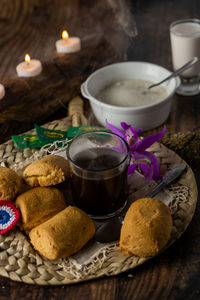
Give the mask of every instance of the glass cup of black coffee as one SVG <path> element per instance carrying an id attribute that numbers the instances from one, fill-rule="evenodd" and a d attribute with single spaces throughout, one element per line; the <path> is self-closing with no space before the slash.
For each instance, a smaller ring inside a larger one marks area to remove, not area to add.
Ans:
<path id="1" fill-rule="evenodd" d="M 124 207 L 126 203 L 127 183 L 127 172 L 129 161 L 129 147 L 126 141 L 119 136 L 111 132 L 105 131 L 92 131 L 81 134 L 75 137 L 69 145 L 67 149 L 67 155 L 70 166 L 70 171 L 72 195 L 73 200 L 76 206 L 83 210 L 94 219 L 105 219 L 110 218 L 118 214 Z"/>

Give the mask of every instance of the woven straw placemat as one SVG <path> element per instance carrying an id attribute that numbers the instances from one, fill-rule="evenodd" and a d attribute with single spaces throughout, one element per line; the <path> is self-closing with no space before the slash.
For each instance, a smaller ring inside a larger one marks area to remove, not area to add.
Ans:
<path id="1" fill-rule="evenodd" d="M 73 257 L 69 259 L 54 261 L 50 261 L 42 257 L 36 252 L 34 252 L 26 236 L 16 228 L 15 229 L 0 237 L 0 275 L 11 279 L 15 281 L 19 281 L 31 284 L 46 285 L 56 285 L 71 284 L 77 282 L 89 280 L 103 276 L 111 276 L 126 271 L 143 263 L 150 258 L 142 258 L 135 256 L 130 257 L 123 255 L 120 251 L 117 243 L 113 244 L 105 245 L 105 249 L 97 254 L 93 261 L 86 264 L 78 264 Z M 186 229 L 192 218 L 195 210 L 197 198 L 197 187 L 194 175 L 189 165 L 186 172 L 181 176 L 179 180 L 172 184 L 167 191 L 172 197 L 172 201 L 173 231 L 169 242 L 167 246 L 168 247 L 179 238 Z M 36 149 L 32 150 L 28 149 L 22 150 L 17 149 L 11 140 L 6 143 L 0 145 L 0 154 L 1 164 L 12 168 L 13 165 L 19 164 L 30 159 L 34 153 L 40 156 L 40 152 Z M 178 155 L 161 144 L 157 143 L 150 149 L 159 159 L 161 170 L 164 173 L 176 165 L 184 162 Z M 67 130 L 67 128 L 71 123 L 71 117 L 49 123 L 43 126 L 53 129 Z"/>

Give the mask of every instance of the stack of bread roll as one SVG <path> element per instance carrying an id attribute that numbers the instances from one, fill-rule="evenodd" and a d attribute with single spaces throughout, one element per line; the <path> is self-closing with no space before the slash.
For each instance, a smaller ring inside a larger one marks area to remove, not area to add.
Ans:
<path id="1" fill-rule="evenodd" d="M 57 155 L 49 155 L 28 165 L 24 170 L 21 178 L 13 170 L 3 167 L 0 168 L 0 199 L 15 201 L 16 206 L 20 209 L 21 217 L 18 224 L 20 229 L 28 231 L 31 243 L 38 252 L 50 260 L 54 260 L 66 257 L 75 253 L 81 249 L 93 236 L 95 232 L 95 227 L 93 222 L 89 216 L 81 210 L 73 206 L 69 206 L 62 192 L 58 189 L 58 185 L 66 180 L 68 176 L 68 163 L 66 159 Z M 29 186 L 28 190 L 20 194 L 22 185 L 22 181 Z"/>

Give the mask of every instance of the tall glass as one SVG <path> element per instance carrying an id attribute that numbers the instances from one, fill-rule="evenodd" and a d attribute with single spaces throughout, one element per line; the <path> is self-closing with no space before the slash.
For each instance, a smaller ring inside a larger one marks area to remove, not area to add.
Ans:
<path id="1" fill-rule="evenodd" d="M 84 133 L 74 138 L 67 149 L 67 155 L 70 165 L 70 170 L 72 193 L 73 200 L 76 206 L 82 209 L 94 219 L 106 219 L 114 216 L 122 210 L 126 203 L 127 181 L 127 172 L 129 161 L 129 147 L 125 140 L 119 136 L 113 133 L 104 131 L 93 131 Z"/>
<path id="2" fill-rule="evenodd" d="M 171 23 L 170 28 L 170 34 L 172 57 L 172 61 L 174 70 L 176 70 L 193 58 L 198 56 L 199 61 L 189 69 L 180 74 L 181 80 L 181 84 L 177 90 L 178 94 L 186 96 L 199 94 L 200 90 L 200 20 L 196 19 L 185 19 L 179 20 Z"/>

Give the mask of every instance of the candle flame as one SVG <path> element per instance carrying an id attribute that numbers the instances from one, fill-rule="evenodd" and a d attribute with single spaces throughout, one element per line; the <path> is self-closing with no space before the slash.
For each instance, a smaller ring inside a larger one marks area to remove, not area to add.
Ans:
<path id="1" fill-rule="evenodd" d="M 25 62 L 28 63 L 29 63 L 31 59 L 30 58 L 29 54 L 26 54 L 25 57 Z"/>
<path id="2" fill-rule="evenodd" d="M 69 35 L 67 31 L 65 29 L 62 33 L 62 39 L 67 40 L 69 37 Z"/>

